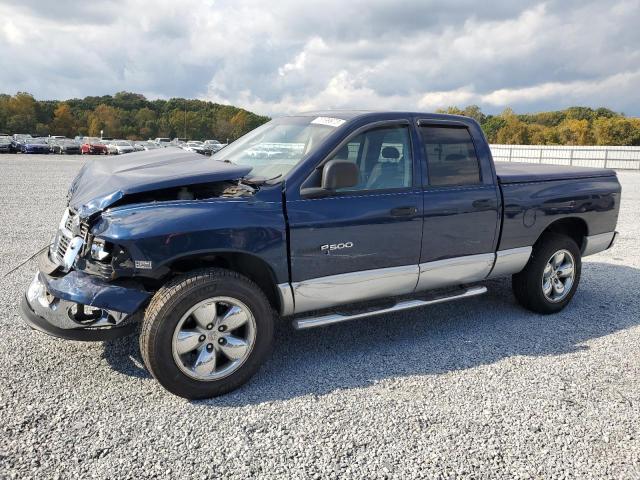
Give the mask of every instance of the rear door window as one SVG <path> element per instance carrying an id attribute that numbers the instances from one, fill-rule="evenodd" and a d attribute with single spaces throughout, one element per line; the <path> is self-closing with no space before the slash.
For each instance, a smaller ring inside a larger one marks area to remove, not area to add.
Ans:
<path id="1" fill-rule="evenodd" d="M 449 186 L 472 185 L 481 183 L 479 164 L 472 138 L 467 128 L 463 127 L 439 126 L 421 126 L 420 131 L 427 159 L 427 165 L 429 184 L 433 186 Z"/>

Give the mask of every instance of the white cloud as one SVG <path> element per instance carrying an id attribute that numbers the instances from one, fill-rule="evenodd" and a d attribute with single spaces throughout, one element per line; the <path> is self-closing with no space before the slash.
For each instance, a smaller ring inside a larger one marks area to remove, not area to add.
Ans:
<path id="1" fill-rule="evenodd" d="M 459 89 L 448 91 L 429 92 L 422 97 L 417 105 L 422 109 L 433 110 L 453 105 L 465 105 L 477 102 L 478 98 L 478 95 L 474 93 L 470 87 L 464 87 Z"/>
<path id="2" fill-rule="evenodd" d="M 10 19 L 6 19 L 2 29 L 5 38 L 10 45 L 20 45 L 24 43 L 24 34 Z"/>
<path id="3" fill-rule="evenodd" d="M 601 105 L 640 115 L 640 94 L 636 88 L 640 66 L 640 0 L 617 0 L 610 2 L 567 0 L 532 1 L 518 0 L 497 0 L 487 5 L 468 0 L 444 4 L 429 0 L 409 0 L 401 5 L 383 0 L 302 2 L 285 0 L 269 4 L 256 0 L 180 1 L 160 0 L 151 6 L 134 0 L 97 0 L 93 3 L 62 0 L 54 4 L 32 0 L 9 0 L 0 5 L 0 17 L 7 19 L 0 28 L 0 92 L 30 91 L 39 98 L 60 98 L 111 93 L 125 89 L 154 97 L 191 96 L 240 105 L 260 113 L 273 114 L 310 109 L 339 108 L 430 110 L 451 105 L 480 104 L 486 111 L 498 111 L 508 105 L 520 111 L 562 108 L 572 104 Z"/>

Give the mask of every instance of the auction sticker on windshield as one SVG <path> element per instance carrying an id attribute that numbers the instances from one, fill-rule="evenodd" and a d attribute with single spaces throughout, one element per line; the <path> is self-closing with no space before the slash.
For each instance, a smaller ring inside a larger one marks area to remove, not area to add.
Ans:
<path id="1" fill-rule="evenodd" d="M 337 118 L 327 117 L 318 117 L 309 123 L 313 124 L 317 124 L 335 127 L 338 127 L 345 123 L 345 120 Z"/>

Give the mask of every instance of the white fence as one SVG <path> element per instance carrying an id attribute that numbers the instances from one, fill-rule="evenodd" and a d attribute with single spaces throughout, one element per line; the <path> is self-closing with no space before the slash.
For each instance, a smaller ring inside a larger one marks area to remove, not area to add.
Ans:
<path id="1" fill-rule="evenodd" d="M 525 145 L 498 145 L 494 144 L 490 146 L 495 161 L 505 161 L 579 166 L 594 167 L 603 167 L 617 169 L 623 169 L 640 170 L 640 147 L 608 146 L 547 146 Z"/>

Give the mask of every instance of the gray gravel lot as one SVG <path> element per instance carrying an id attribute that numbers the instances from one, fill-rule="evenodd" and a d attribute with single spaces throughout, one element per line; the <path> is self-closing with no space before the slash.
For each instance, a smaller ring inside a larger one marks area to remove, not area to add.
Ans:
<path id="1" fill-rule="evenodd" d="M 144 371 L 135 337 L 107 343 L 83 343 L 58 340 L 30 331 L 19 317 L 19 301 L 35 270 L 34 261 L 0 282 L 0 478 L 137 478 L 141 477 L 308 478 L 640 478 L 640 173 L 622 173 L 623 197 L 618 243 L 612 250 L 586 259 L 580 287 L 571 305 L 559 315 L 543 317 L 517 307 L 506 280 L 489 282 L 489 294 L 465 301 L 304 332 L 294 332 L 285 324 L 278 329 L 274 355 L 249 385 L 220 399 L 191 403 L 168 394 Z M 83 161 L 79 156 L 68 158 L 0 155 L 0 272 L 5 272 L 48 242 L 63 212 L 66 187 Z"/>

